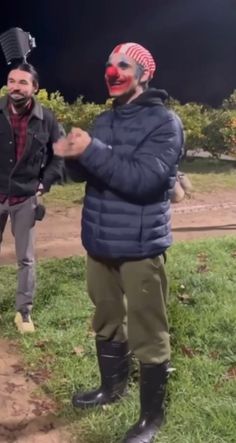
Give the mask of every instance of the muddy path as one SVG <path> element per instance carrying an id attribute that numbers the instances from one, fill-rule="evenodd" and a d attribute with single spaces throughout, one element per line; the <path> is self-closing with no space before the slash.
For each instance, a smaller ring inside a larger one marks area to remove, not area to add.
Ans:
<path id="1" fill-rule="evenodd" d="M 71 443 L 64 424 L 56 418 L 56 406 L 53 401 L 39 393 L 39 386 L 33 379 L 33 375 L 26 371 L 21 360 L 16 344 L 6 340 L 0 339 L 0 443 Z"/>

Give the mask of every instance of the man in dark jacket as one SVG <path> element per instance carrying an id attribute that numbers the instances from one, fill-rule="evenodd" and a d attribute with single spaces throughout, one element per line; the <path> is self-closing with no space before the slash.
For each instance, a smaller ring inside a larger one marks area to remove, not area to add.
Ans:
<path id="1" fill-rule="evenodd" d="M 21 63 L 9 71 L 7 82 L 7 95 L 0 99 L 0 245 L 8 216 L 10 216 L 12 233 L 15 239 L 15 246 L 18 265 L 18 284 L 16 296 L 16 311 L 15 322 L 20 333 L 34 332 L 34 326 L 30 314 L 32 307 L 35 285 L 34 225 L 36 219 L 42 219 L 44 207 L 37 204 L 37 197 L 50 190 L 51 185 L 61 178 L 63 160 L 53 154 L 52 144 L 60 138 L 60 130 L 57 122 L 51 111 L 41 106 L 36 100 L 34 96 L 38 89 L 38 76 L 33 66 L 26 63 Z"/>
<path id="2" fill-rule="evenodd" d="M 115 98 L 113 109 L 104 113 L 97 118 L 90 134 L 78 128 L 72 129 L 70 134 L 55 145 L 55 153 L 68 158 L 66 163 L 74 176 L 87 181 L 82 218 L 82 242 L 88 253 L 88 292 L 96 308 L 93 325 L 96 333 L 97 356 L 101 375 L 101 388 L 85 393 L 76 393 L 73 398 L 73 406 L 81 408 L 113 402 L 125 392 L 129 370 L 129 356 L 131 350 L 140 362 L 140 398 L 141 408 L 140 419 L 127 433 L 123 441 L 127 443 L 150 443 L 157 432 L 164 418 L 164 400 L 168 375 L 170 371 L 170 344 L 166 309 L 167 283 L 165 268 L 165 252 L 172 242 L 170 218 L 170 191 L 173 187 L 183 140 L 182 126 L 178 117 L 167 109 L 162 102 L 167 93 L 147 87 L 155 71 L 155 63 L 149 51 L 134 42 L 116 46 L 108 59 L 105 76 L 110 96 Z"/>

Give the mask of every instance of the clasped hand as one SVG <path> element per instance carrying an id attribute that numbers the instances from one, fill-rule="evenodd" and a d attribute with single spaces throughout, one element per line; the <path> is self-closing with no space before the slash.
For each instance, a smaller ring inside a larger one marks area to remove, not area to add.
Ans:
<path id="1" fill-rule="evenodd" d="M 73 128 L 70 132 L 67 137 L 60 138 L 57 142 L 53 144 L 53 148 L 54 154 L 60 157 L 75 157 L 81 155 L 85 150 L 91 142 L 91 138 L 87 132 L 79 128 Z"/>

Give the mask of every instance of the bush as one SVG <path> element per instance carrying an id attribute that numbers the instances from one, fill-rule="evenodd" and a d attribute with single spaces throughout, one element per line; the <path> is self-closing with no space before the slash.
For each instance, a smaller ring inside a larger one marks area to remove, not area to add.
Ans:
<path id="1" fill-rule="evenodd" d="M 228 155 L 236 156 L 236 110 L 218 110 L 213 113 L 212 117 L 212 121 L 203 129 L 204 143 L 203 150 L 210 152 L 213 157 L 218 157 L 223 154 Z"/>
<path id="2" fill-rule="evenodd" d="M 110 104 L 109 102 L 104 103 L 106 104 L 101 105 L 93 103 L 83 102 L 83 97 L 79 97 L 73 104 L 69 106 L 69 111 L 66 117 L 65 124 L 66 129 L 70 129 L 73 126 L 78 126 L 83 129 L 87 129 L 91 127 L 92 123 L 97 115 L 98 115 L 104 111 L 109 108 Z"/>
<path id="3" fill-rule="evenodd" d="M 37 95 L 37 98 L 40 103 L 44 106 L 52 110 L 55 114 L 56 115 L 59 122 L 64 123 L 68 117 L 68 115 L 70 111 L 70 105 L 66 102 L 65 102 L 64 98 L 60 93 L 59 91 L 50 94 L 45 90 L 47 89 L 40 89 Z"/>
<path id="4" fill-rule="evenodd" d="M 215 110 L 202 104 L 192 103 L 188 103 L 183 105 L 178 101 L 170 98 L 167 105 L 177 113 L 183 121 L 186 139 L 185 151 L 192 150 L 196 151 L 202 149 L 211 153 L 213 157 L 218 157 L 222 154 L 236 155 L 236 89 L 228 99 L 224 100 L 221 109 Z M 99 104 L 84 102 L 83 97 L 78 97 L 76 101 L 69 105 L 59 91 L 54 92 L 49 94 L 45 89 L 40 89 L 37 96 L 40 103 L 53 111 L 57 117 L 58 121 L 62 123 L 66 131 L 70 130 L 72 126 L 78 126 L 84 129 L 88 129 L 97 115 L 111 107 L 112 100 L 108 100 L 105 104 Z M 0 97 L 6 94 L 6 88 L 5 86 L 0 89 Z"/>
<path id="5" fill-rule="evenodd" d="M 107 101 L 105 104 L 101 105 L 93 103 L 83 102 L 83 96 L 78 97 L 76 101 L 71 104 L 67 103 L 64 99 L 62 95 L 57 91 L 54 93 L 48 94 L 45 89 L 41 89 L 38 94 L 37 98 L 41 104 L 50 109 L 54 112 L 57 118 L 63 125 L 66 131 L 68 131 L 74 126 L 78 126 L 84 129 L 88 129 L 91 125 L 97 115 L 110 107 L 111 102 Z"/>
<path id="6" fill-rule="evenodd" d="M 90 128 L 95 117 L 107 109 L 111 106 L 111 101 L 109 100 L 104 104 L 101 105 L 93 103 L 83 102 L 83 97 L 81 96 L 76 99 L 72 104 L 66 103 L 62 95 L 57 91 L 54 93 L 48 94 L 46 90 L 44 88 L 38 92 L 37 98 L 41 104 L 47 107 L 53 111 L 58 119 L 63 125 L 67 133 L 74 125 L 86 130 Z"/>
<path id="7" fill-rule="evenodd" d="M 93 103 L 83 102 L 83 96 L 78 97 L 74 103 L 70 104 L 66 102 L 64 98 L 59 91 L 48 93 L 46 89 L 40 89 L 37 95 L 37 100 L 44 106 L 52 110 L 56 116 L 59 122 L 62 123 L 66 130 L 66 132 L 70 130 L 72 126 L 78 126 L 84 129 L 88 129 L 91 125 L 97 115 L 109 108 L 110 108 L 112 101 L 108 100 L 106 103 L 101 105 Z M 0 89 L 0 97 L 5 95 L 7 91 L 5 86 Z"/>
<path id="8" fill-rule="evenodd" d="M 185 153 L 189 150 L 197 150 L 201 149 L 204 142 L 204 138 L 203 129 L 209 124 L 210 120 L 210 116 L 209 112 L 204 105 L 199 104 L 195 103 L 189 103 L 182 105 L 176 100 L 170 99 L 167 106 L 174 110 L 180 117 L 183 123 L 184 127 L 186 141 L 185 144 Z"/>
<path id="9" fill-rule="evenodd" d="M 226 110 L 236 110 L 236 90 L 234 90 L 234 91 L 230 96 L 229 98 L 224 100 L 222 106 L 223 109 Z"/>

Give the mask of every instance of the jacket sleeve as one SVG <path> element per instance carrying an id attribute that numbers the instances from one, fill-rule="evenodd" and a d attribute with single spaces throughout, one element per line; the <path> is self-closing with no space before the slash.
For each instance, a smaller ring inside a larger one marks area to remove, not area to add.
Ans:
<path id="1" fill-rule="evenodd" d="M 80 163 L 91 173 L 102 181 L 113 190 L 121 193 L 128 198 L 135 199 L 142 202 L 158 194 L 168 182 L 170 176 L 179 159 L 183 142 L 183 133 L 181 124 L 174 114 L 169 114 L 163 123 L 149 134 L 140 146 L 139 145 L 131 156 L 122 155 L 115 151 L 110 147 L 94 137 L 89 146 L 79 158 Z"/>
<path id="2" fill-rule="evenodd" d="M 45 166 L 44 165 L 41 181 L 43 185 L 45 192 L 49 192 L 51 186 L 55 183 L 63 181 L 64 175 L 64 161 L 60 156 L 55 156 L 53 152 L 53 143 L 57 141 L 61 137 L 65 135 L 65 132 L 63 126 L 57 122 L 55 117 L 52 114 L 52 119 L 50 127 L 50 136 L 49 141 L 47 144 L 47 158 Z"/>
<path id="3" fill-rule="evenodd" d="M 80 163 L 77 158 L 73 159 L 67 158 L 65 160 L 65 170 L 67 179 L 71 180 L 75 182 L 83 182 L 88 180 L 89 175 L 85 168 Z"/>

